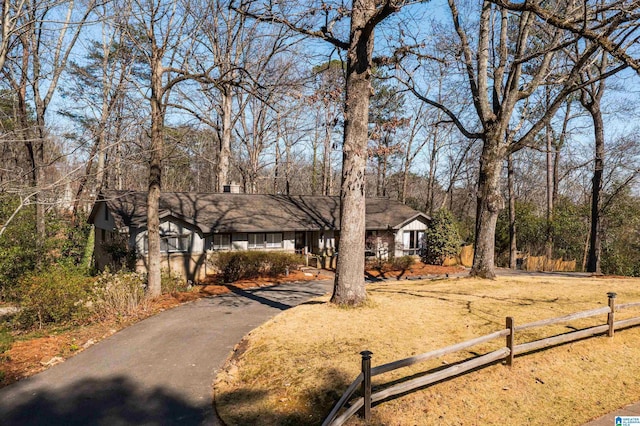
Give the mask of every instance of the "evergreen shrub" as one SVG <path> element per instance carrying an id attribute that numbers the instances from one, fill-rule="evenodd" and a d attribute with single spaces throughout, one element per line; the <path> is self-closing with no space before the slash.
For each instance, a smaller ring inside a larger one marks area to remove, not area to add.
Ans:
<path id="1" fill-rule="evenodd" d="M 54 264 L 44 271 L 25 275 L 17 284 L 16 291 L 21 309 L 15 317 L 18 325 L 22 328 L 42 327 L 47 324 L 52 323 L 58 324 L 70 322 L 78 322 L 87 318 L 91 312 L 93 279 L 84 275 L 79 269 L 73 266 Z"/>
<path id="2" fill-rule="evenodd" d="M 402 256 L 393 259 L 392 264 L 394 270 L 403 270 L 401 271 L 407 270 L 412 266 L 416 259 L 412 256 Z"/>
<path id="3" fill-rule="evenodd" d="M 294 254 L 281 252 L 255 251 L 236 251 L 232 252 L 223 252 L 217 253 L 216 265 L 221 272 L 225 282 L 233 282 L 242 279 L 250 279 L 265 276 L 274 277 L 285 273 L 287 269 L 291 270 L 295 269 L 304 262 L 302 257 Z"/>
<path id="4" fill-rule="evenodd" d="M 179 292 L 183 292 L 189 290 L 190 286 L 188 282 L 179 274 L 166 269 L 162 269 L 161 274 L 161 290 L 162 294 L 171 294 Z"/>
<path id="5" fill-rule="evenodd" d="M 423 261 L 428 264 L 438 265 L 442 265 L 445 259 L 452 256 L 457 255 L 461 244 L 461 240 L 452 214 L 447 209 L 441 209 L 434 214 L 425 232 L 425 246 L 422 255 Z"/>

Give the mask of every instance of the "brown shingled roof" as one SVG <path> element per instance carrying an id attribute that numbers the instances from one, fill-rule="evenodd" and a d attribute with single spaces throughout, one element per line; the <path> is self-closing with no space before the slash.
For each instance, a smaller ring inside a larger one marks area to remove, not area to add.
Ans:
<path id="1" fill-rule="evenodd" d="M 203 233 L 300 231 L 339 229 L 339 197 L 329 196 L 295 196 L 255 194 L 167 192 L 160 195 L 160 218 L 173 217 L 196 226 Z M 117 228 L 132 226 L 143 228 L 146 224 L 146 192 L 120 191 L 102 191 L 98 202 L 105 202 L 115 219 Z M 428 217 L 399 202 L 384 198 L 367 198 L 366 203 L 366 228 L 371 230 L 392 228 L 396 229 L 417 217 Z M 95 206 L 89 221 L 93 221 Z"/>

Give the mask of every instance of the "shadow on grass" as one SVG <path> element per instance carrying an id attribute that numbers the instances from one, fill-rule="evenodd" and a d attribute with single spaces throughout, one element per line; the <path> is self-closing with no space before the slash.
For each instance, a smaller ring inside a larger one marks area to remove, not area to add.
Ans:
<path id="1" fill-rule="evenodd" d="M 373 292 L 392 294 L 399 294 L 421 298 L 428 298 L 441 301 L 457 303 L 467 301 L 458 299 L 451 297 L 471 297 L 477 299 L 486 299 L 504 302 L 508 302 L 513 305 L 524 306 L 529 306 L 538 303 L 559 303 L 560 297 L 550 298 L 546 298 L 536 299 L 528 297 L 515 297 L 510 295 L 502 297 L 485 294 L 479 294 L 451 291 L 441 291 L 426 289 L 416 288 L 409 290 L 405 288 L 400 288 L 386 287 L 373 290 Z"/>
<path id="2" fill-rule="evenodd" d="M 3 426 L 56 425 L 185 425 L 215 424 L 215 414 L 209 401 L 196 405 L 191 404 L 178 395 L 168 392 L 161 388 L 145 389 L 138 386 L 126 377 L 119 376 L 111 379 L 88 379 L 79 381 L 65 387 L 49 390 L 35 391 L 28 389 L 20 393 L 20 383 L 4 389 L 0 403 L 0 422 Z"/>
<path id="3" fill-rule="evenodd" d="M 318 300 L 314 300 L 310 301 L 304 302 L 297 306 L 310 305 L 325 305 L 329 303 L 329 302 Z"/>
<path id="4" fill-rule="evenodd" d="M 455 379 L 484 369 L 493 365 L 504 364 L 504 360 L 500 360 L 481 366 L 480 366 L 462 373 L 456 374 L 450 377 L 395 395 L 376 402 L 372 406 L 374 407 L 384 403 L 390 401 L 427 389 L 440 383 L 444 383 Z M 460 360 L 460 361 L 417 373 L 379 385 L 373 385 L 372 392 L 374 393 L 392 386 L 398 384 L 439 372 L 444 370 L 461 364 L 469 360 L 470 359 Z"/>
<path id="5" fill-rule="evenodd" d="M 418 372 L 398 379 L 375 385 L 372 388 L 373 393 L 377 392 L 395 385 L 442 371 L 459 365 L 471 360 L 476 357 L 484 355 L 484 353 L 473 351 L 468 351 L 474 357 L 461 360 L 457 362 Z M 423 386 L 395 395 L 389 397 L 372 404 L 374 407 L 383 403 L 404 397 L 404 396 L 424 390 L 441 383 L 444 383 L 485 369 L 492 366 L 499 365 L 504 365 L 506 368 L 506 361 L 502 359 L 485 364 L 461 373 L 455 374 L 451 376 Z M 541 348 L 517 354 L 514 363 L 518 363 L 518 359 L 534 354 L 588 340 L 597 337 L 606 335 L 606 331 L 591 336 L 551 345 Z M 558 336 L 582 330 L 583 329 L 576 329 L 565 333 L 559 334 Z"/>
<path id="6" fill-rule="evenodd" d="M 380 276 L 376 276 L 367 271 L 365 271 L 365 280 L 369 281 L 370 282 L 381 282 L 385 280 L 386 278 L 382 272 L 383 271 L 379 271 Z"/>
<path id="7" fill-rule="evenodd" d="M 353 379 L 347 376 L 345 372 L 335 369 L 328 369 L 318 385 L 304 392 L 299 392 L 299 399 L 287 398 L 285 389 L 269 391 L 254 389 L 247 386 L 225 392 L 215 392 L 215 404 L 218 412 L 225 423 L 230 424 L 294 426 L 317 425 L 321 424 L 325 417 Z"/>

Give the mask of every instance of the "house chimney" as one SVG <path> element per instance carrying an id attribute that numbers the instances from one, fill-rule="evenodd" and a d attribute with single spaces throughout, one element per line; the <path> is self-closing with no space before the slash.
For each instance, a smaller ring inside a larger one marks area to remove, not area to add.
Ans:
<path id="1" fill-rule="evenodd" d="M 223 192 L 226 193 L 240 193 L 240 185 L 232 181 L 228 184 L 223 186 Z"/>

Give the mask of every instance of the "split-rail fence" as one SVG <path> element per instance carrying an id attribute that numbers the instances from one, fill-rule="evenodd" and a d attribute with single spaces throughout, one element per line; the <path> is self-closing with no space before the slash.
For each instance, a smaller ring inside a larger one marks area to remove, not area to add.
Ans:
<path id="1" fill-rule="evenodd" d="M 506 317 L 505 328 L 489 334 L 447 347 L 374 367 L 371 367 L 371 351 L 361 351 L 361 372 L 349 386 L 324 421 L 322 426 L 340 426 L 358 412 L 367 421 L 371 419 L 371 408 L 374 403 L 446 380 L 470 371 L 488 366 L 504 360 L 507 366 L 513 365 L 515 356 L 606 333 L 609 337 L 613 337 L 616 330 L 640 325 L 640 316 L 616 321 L 614 313 L 631 308 L 640 307 L 640 302 L 615 304 L 616 293 L 608 293 L 608 306 L 516 326 L 513 317 Z M 371 378 L 375 376 L 432 359 L 464 350 L 499 338 L 505 338 L 505 346 L 486 354 L 478 356 L 444 369 L 393 385 L 372 393 Z M 587 318 L 607 314 L 607 320 L 605 324 L 515 345 L 516 332 L 534 328 L 559 324 L 579 319 Z M 350 401 L 358 388 L 362 391 L 357 399 Z M 341 414 L 340 412 L 349 402 L 348 407 Z"/>

